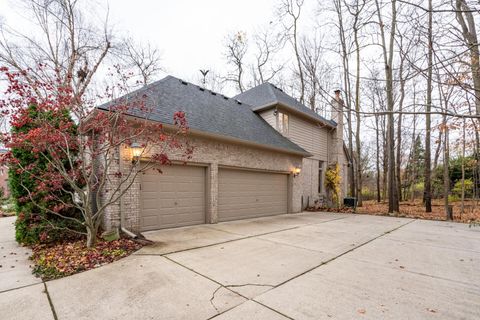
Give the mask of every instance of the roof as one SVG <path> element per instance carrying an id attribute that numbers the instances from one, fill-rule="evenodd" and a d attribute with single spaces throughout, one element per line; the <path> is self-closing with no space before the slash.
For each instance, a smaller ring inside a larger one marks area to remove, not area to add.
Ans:
<path id="1" fill-rule="evenodd" d="M 336 122 L 332 120 L 328 120 L 315 112 L 284 92 L 282 90 L 270 83 L 267 82 L 246 91 L 234 97 L 236 99 L 246 104 L 253 106 L 252 110 L 257 111 L 280 104 L 281 105 L 303 114 L 311 119 L 336 128 Z"/>
<path id="2" fill-rule="evenodd" d="M 280 134 L 258 115 L 252 111 L 249 105 L 247 109 L 241 102 L 171 76 L 167 76 L 163 79 L 148 85 L 129 94 L 119 99 L 131 99 L 135 97 L 142 97 L 146 95 L 147 103 L 152 106 L 147 116 L 144 111 L 136 110 L 129 111 L 129 115 L 144 118 L 166 124 L 173 124 L 173 114 L 178 111 L 185 112 L 189 128 L 208 133 L 238 139 L 243 141 L 283 150 L 287 152 L 305 155 L 309 155 L 309 153 Z M 107 111 L 111 102 L 98 107 Z"/>

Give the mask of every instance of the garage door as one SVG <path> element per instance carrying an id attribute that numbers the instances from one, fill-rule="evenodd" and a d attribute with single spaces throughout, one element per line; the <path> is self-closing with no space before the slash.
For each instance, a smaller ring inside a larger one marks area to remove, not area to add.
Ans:
<path id="1" fill-rule="evenodd" d="M 201 167 L 189 166 L 175 165 L 171 166 L 162 167 L 162 174 L 153 169 L 141 176 L 141 209 L 140 222 L 141 230 L 144 231 L 205 223 L 205 168 Z"/>
<path id="2" fill-rule="evenodd" d="M 287 213 L 288 197 L 288 176 L 284 174 L 258 172 L 252 171 L 225 169 L 219 169 L 219 184 L 218 211 L 219 221 L 225 221 L 265 216 L 281 214 Z"/>

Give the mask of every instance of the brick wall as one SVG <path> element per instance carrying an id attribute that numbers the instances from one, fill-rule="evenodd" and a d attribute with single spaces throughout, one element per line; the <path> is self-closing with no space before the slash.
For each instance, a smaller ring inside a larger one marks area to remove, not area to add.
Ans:
<path id="1" fill-rule="evenodd" d="M 191 145 L 195 147 L 192 158 L 189 162 L 202 164 L 207 166 L 207 220 L 212 223 L 217 222 L 218 180 L 218 166 L 238 167 L 288 173 L 298 166 L 302 167 L 302 157 L 235 143 L 190 135 L 188 138 Z M 138 233 L 140 226 L 140 183 L 141 177 L 137 176 L 130 187 L 121 200 L 107 208 L 104 218 L 104 227 L 109 230 L 120 226 L 120 209 L 124 214 L 126 228 Z M 114 164 L 109 171 L 110 176 L 119 171 L 126 175 L 132 168 L 130 149 L 125 146 L 120 149 Z M 290 212 L 301 212 L 302 185 L 300 177 L 296 178 L 290 177 L 289 181 L 290 187 Z M 184 161 L 179 152 L 170 150 L 168 153 L 171 160 Z M 104 197 L 108 196 L 108 190 L 112 190 L 113 186 L 106 186 L 106 193 Z M 116 180 L 112 178 L 112 184 Z"/>

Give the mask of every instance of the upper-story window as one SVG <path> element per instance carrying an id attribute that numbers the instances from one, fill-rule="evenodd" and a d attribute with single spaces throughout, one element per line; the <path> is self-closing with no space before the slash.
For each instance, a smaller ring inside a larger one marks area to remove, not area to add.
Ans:
<path id="1" fill-rule="evenodd" d="M 288 115 L 282 112 L 278 112 L 277 125 L 278 131 L 284 135 L 288 135 L 289 127 L 289 119 Z"/>

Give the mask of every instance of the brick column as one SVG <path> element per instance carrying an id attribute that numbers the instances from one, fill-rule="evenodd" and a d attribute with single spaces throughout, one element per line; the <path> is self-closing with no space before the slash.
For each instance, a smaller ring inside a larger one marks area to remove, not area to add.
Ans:
<path id="1" fill-rule="evenodd" d="M 207 216 L 206 223 L 218 223 L 218 163 L 211 163 L 207 171 Z"/>

